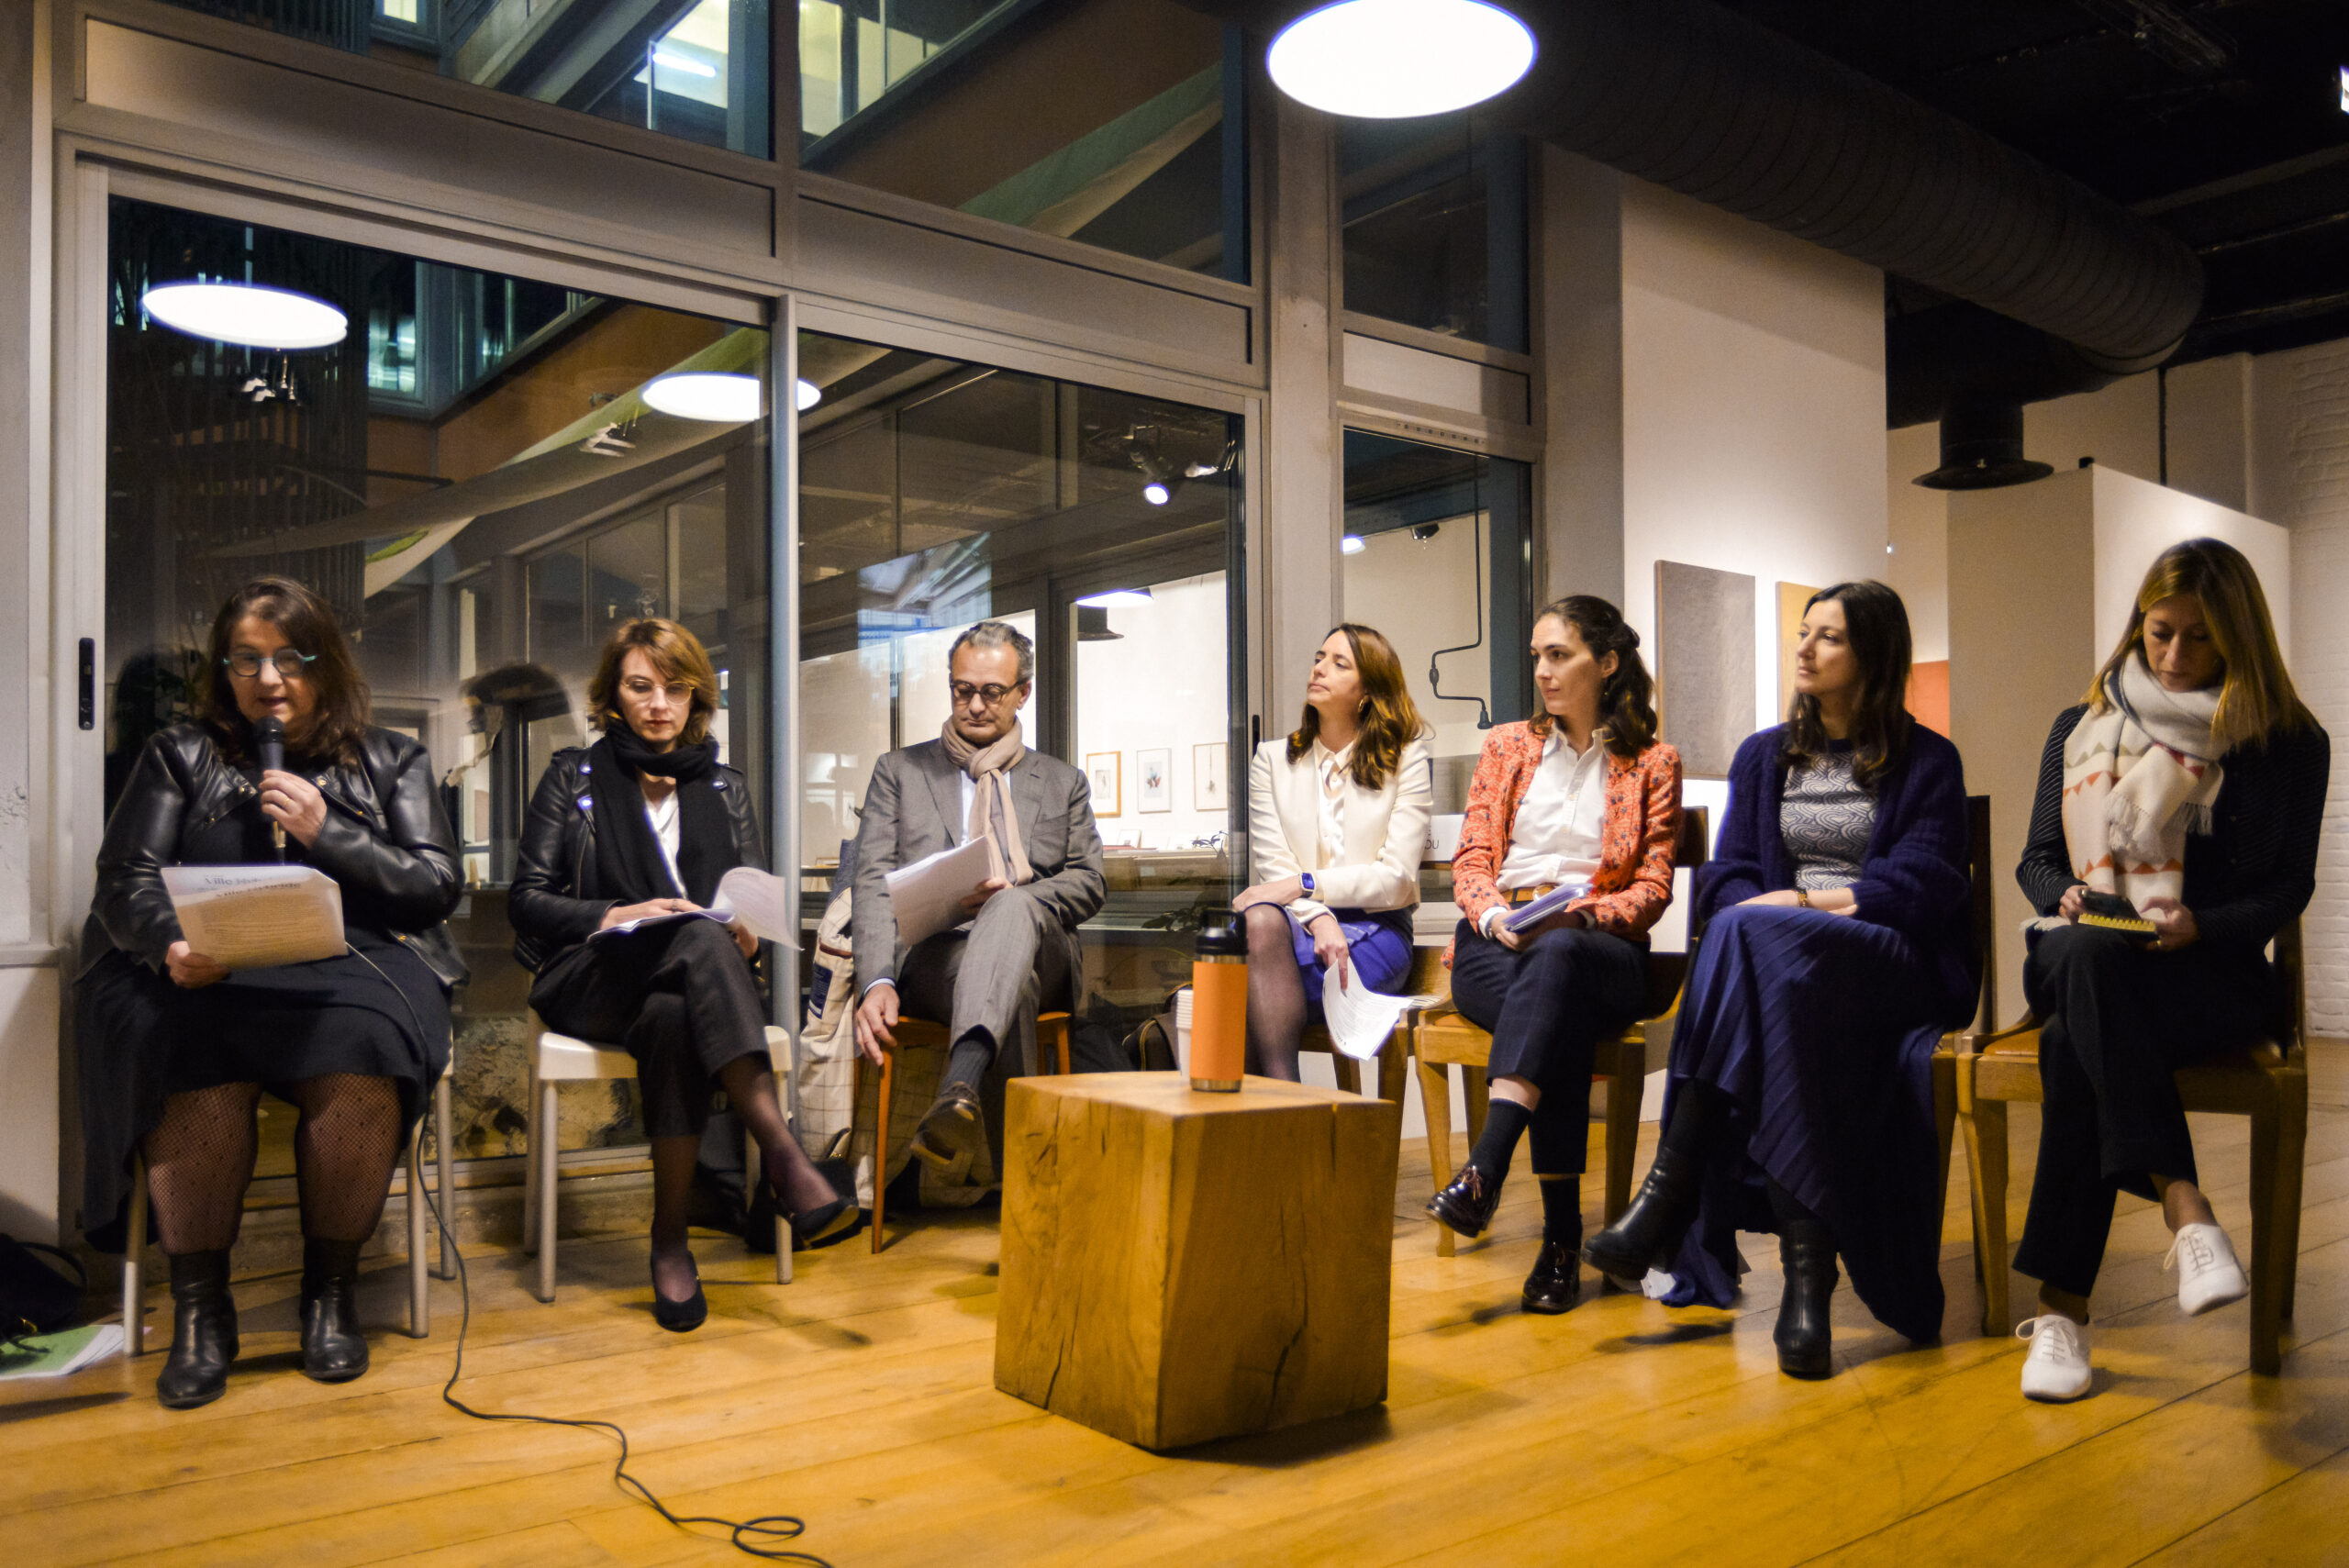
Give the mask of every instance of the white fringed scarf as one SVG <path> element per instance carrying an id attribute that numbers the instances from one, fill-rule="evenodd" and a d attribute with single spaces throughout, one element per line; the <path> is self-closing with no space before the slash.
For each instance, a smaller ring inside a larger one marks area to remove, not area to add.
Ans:
<path id="1" fill-rule="evenodd" d="M 2122 662 L 2117 683 L 2108 677 L 2101 705 L 2084 715 L 2065 745 L 2061 821 L 2074 874 L 2092 890 L 2121 895 L 2142 909 L 2151 897 L 2182 898 L 2185 842 L 2188 832 L 2208 833 L 2223 775 L 2212 730 L 2219 688 L 2177 693 L 2164 688 L 2137 656 Z"/>

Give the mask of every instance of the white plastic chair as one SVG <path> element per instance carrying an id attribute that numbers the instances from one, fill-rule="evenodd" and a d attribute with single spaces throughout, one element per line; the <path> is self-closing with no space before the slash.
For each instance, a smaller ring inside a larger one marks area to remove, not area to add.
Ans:
<path id="1" fill-rule="evenodd" d="M 559 1195 L 557 1084 L 566 1082 L 634 1080 L 638 1075 L 635 1061 L 625 1050 L 552 1032 L 532 1010 L 528 1016 L 533 1045 L 526 1144 L 526 1185 L 524 1207 L 524 1249 L 538 1257 L 536 1295 L 543 1303 L 554 1300 Z M 789 1284 L 793 1276 L 791 1239 L 786 1221 L 778 1216 L 776 1226 L 776 1283 Z M 761 1177 L 756 1144 L 746 1138 L 746 1195 L 754 1191 Z M 788 1051 L 788 1037 L 784 1029 L 770 1025 L 765 1031 L 771 1062 Z"/>
<path id="2" fill-rule="evenodd" d="M 417 1339 L 429 1336 L 430 1318 L 428 1277 L 452 1279 L 455 1275 L 454 1247 L 446 1224 L 441 1229 L 439 1267 L 431 1267 L 426 1246 L 426 1205 L 422 1200 L 422 1118 L 407 1148 L 406 1164 L 410 1294 L 409 1334 Z M 126 1359 L 146 1352 L 143 1255 L 150 1206 L 144 1153 L 135 1153 L 126 1239 L 122 1303 Z M 433 1195 L 444 1221 L 452 1218 L 453 1195 L 451 1073 L 454 1061 L 435 1084 L 432 1112 L 436 1146 L 436 1184 Z"/>

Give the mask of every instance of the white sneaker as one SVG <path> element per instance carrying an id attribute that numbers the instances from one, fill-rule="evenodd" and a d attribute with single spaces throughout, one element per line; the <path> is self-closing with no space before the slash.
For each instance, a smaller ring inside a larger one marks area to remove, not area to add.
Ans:
<path id="1" fill-rule="evenodd" d="M 2016 1330 L 2017 1337 L 2030 1340 L 2030 1348 L 2021 1370 L 2021 1392 L 2027 1398 L 2046 1402 L 2070 1402 L 2090 1392 L 2091 1372 L 2088 1357 L 2089 1328 L 2052 1312 L 2025 1321 Z"/>
<path id="2" fill-rule="evenodd" d="M 2240 1300 L 2249 1293 L 2248 1280 L 2224 1231 L 2218 1224 L 2187 1224 L 2178 1229 L 2163 1265 L 2178 1271 L 2178 1300 L 2181 1312 L 2192 1317 Z"/>

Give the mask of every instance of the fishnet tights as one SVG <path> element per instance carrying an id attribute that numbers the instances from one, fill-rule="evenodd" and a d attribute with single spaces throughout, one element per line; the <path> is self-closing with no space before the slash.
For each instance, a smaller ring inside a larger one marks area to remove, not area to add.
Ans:
<path id="1" fill-rule="evenodd" d="M 273 1087 L 299 1111 L 295 1151 L 303 1233 L 311 1240 L 362 1242 L 373 1234 L 386 1199 L 392 1170 L 401 1151 L 401 1109 L 396 1081 L 388 1077 L 346 1073 L 321 1075 Z M 256 1152 L 259 1084 L 234 1084 L 166 1095 L 161 1117 L 144 1140 L 151 1203 L 166 1253 L 228 1250 L 237 1239 Z"/>

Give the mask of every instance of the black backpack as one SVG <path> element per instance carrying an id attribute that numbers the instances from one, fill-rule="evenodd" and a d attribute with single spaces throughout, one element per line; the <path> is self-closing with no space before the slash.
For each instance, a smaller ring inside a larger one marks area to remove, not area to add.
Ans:
<path id="1" fill-rule="evenodd" d="M 51 1333 L 70 1324 L 80 1307 L 88 1280 L 80 1262 L 58 1248 L 39 1243 L 23 1243 L 0 1234 L 0 1338 L 14 1338 L 29 1333 Z M 42 1254 L 57 1259 L 73 1273 L 70 1278 L 42 1260 Z"/>

